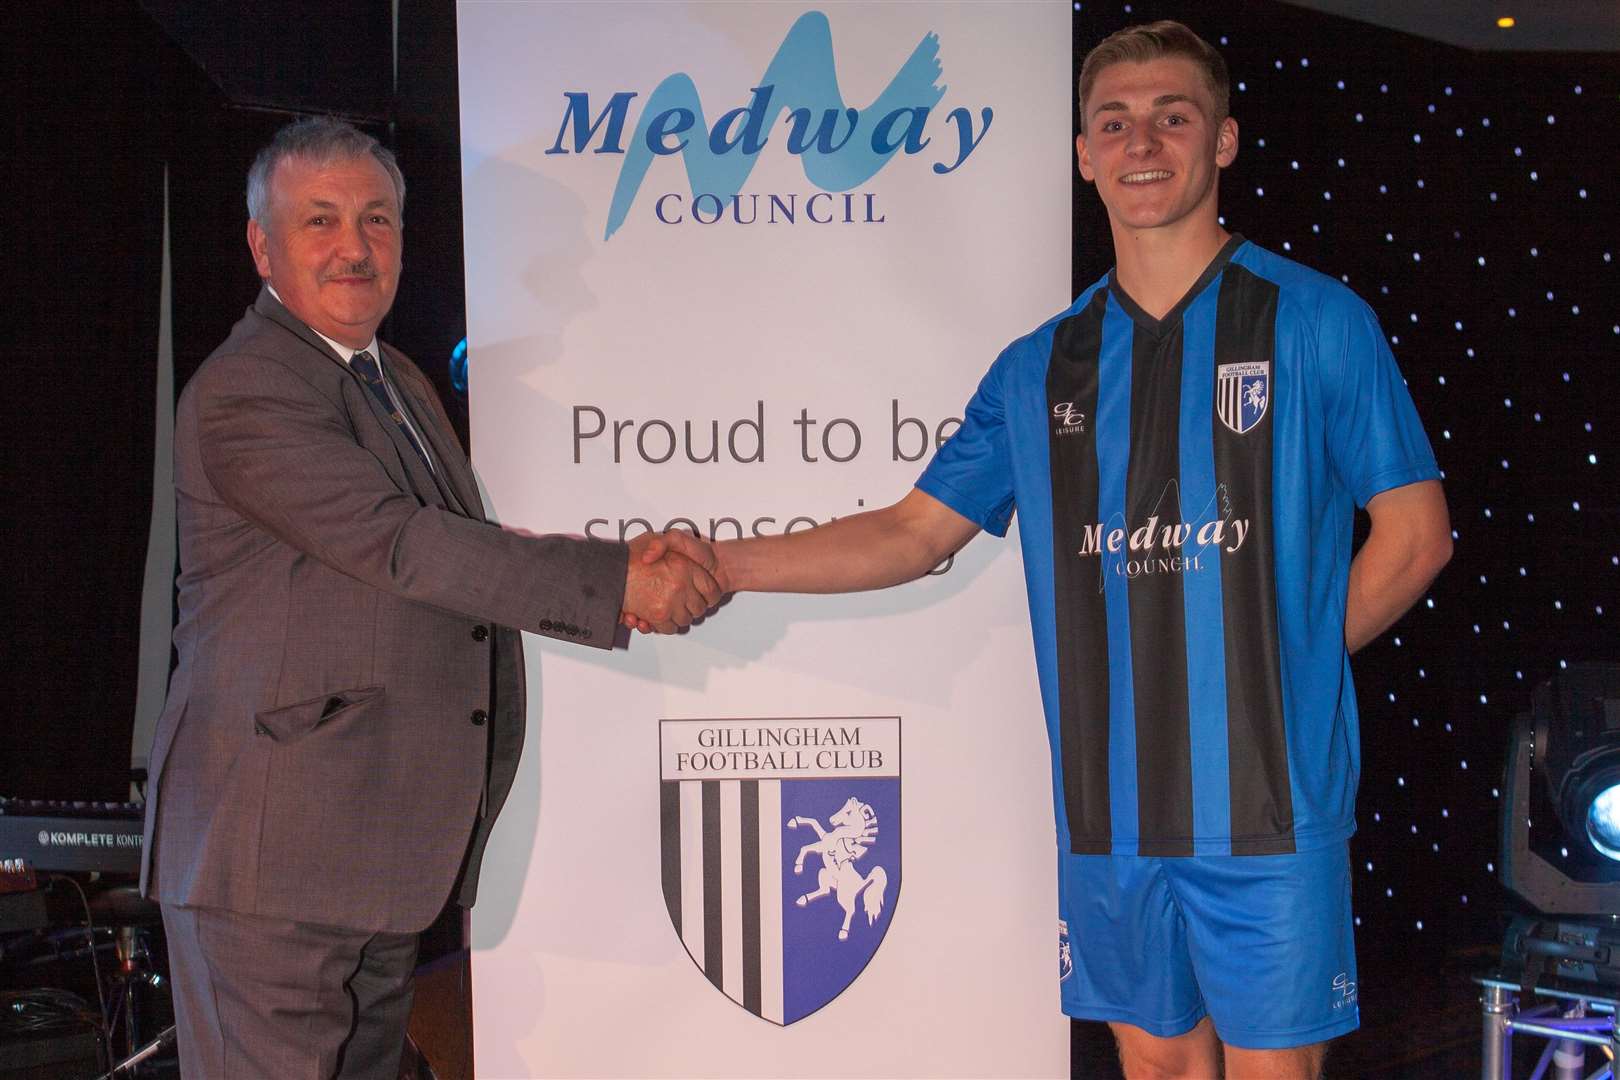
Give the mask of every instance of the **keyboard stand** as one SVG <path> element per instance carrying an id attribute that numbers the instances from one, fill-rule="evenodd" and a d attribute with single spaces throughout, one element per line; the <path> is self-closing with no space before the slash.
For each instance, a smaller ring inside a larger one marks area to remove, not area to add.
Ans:
<path id="1" fill-rule="evenodd" d="M 171 1025 L 150 1042 L 136 1051 L 123 1061 L 117 1064 L 109 1071 L 96 1078 L 96 1080 L 110 1080 L 137 1067 L 146 1060 L 174 1044 L 176 1036 L 176 1027 Z"/>

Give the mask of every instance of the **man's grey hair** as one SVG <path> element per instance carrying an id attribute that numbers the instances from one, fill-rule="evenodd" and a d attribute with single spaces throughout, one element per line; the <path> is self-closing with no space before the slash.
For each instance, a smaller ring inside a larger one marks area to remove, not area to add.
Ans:
<path id="1" fill-rule="evenodd" d="M 305 117 L 284 126 L 258 154 L 248 172 L 246 191 L 247 205 L 250 217 L 268 230 L 270 182 L 277 166 L 286 158 L 298 158 L 321 166 L 368 155 L 376 159 L 392 180 L 399 210 L 402 215 L 405 195 L 405 181 L 392 152 L 372 136 L 363 132 L 348 122 L 325 116 Z"/>

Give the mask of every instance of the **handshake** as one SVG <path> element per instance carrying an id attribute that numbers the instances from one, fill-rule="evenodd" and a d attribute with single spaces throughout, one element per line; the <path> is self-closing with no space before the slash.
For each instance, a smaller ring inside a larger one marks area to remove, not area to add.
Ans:
<path id="1" fill-rule="evenodd" d="M 688 532 L 672 529 L 665 533 L 642 533 L 630 541 L 628 573 L 621 622 L 630 629 L 672 635 L 715 607 L 731 588 L 715 548 Z"/>

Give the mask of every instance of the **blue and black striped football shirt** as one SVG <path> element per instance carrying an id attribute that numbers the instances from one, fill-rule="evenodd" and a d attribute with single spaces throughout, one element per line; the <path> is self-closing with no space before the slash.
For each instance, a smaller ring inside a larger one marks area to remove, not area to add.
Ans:
<path id="1" fill-rule="evenodd" d="M 1016 507 L 1053 769 L 1058 841 L 1069 852 L 1154 855 L 1263 854 L 1304 850 L 1349 837 L 1360 764 L 1357 710 L 1343 634 L 1354 510 L 1383 490 L 1439 477 L 1433 453 L 1374 314 L 1342 284 L 1233 236 L 1181 302 L 1161 319 L 1151 318 L 1107 276 L 1082 294 L 1069 309 L 1008 347 L 984 377 L 957 432 L 926 468 L 917 486 L 994 534 L 1004 535 Z"/>

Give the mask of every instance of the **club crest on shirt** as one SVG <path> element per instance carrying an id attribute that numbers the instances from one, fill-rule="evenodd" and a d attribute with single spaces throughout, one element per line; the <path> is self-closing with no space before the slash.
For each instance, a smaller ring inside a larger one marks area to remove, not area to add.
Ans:
<path id="1" fill-rule="evenodd" d="M 761 1018 L 786 1027 L 828 1004 L 854 982 L 875 954 L 889 927 L 900 884 L 900 718 L 894 717 L 664 720 L 660 722 L 662 810 L 661 865 L 666 906 L 678 938 L 704 978 L 731 1000 Z"/>
<path id="2" fill-rule="evenodd" d="M 1269 361 L 1222 364 L 1217 368 L 1216 407 L 1217 414 L 1225 426 L 1236 434 L 1244 435 L 1255 428 L 1265 416 L 1269 405 Z"/>

